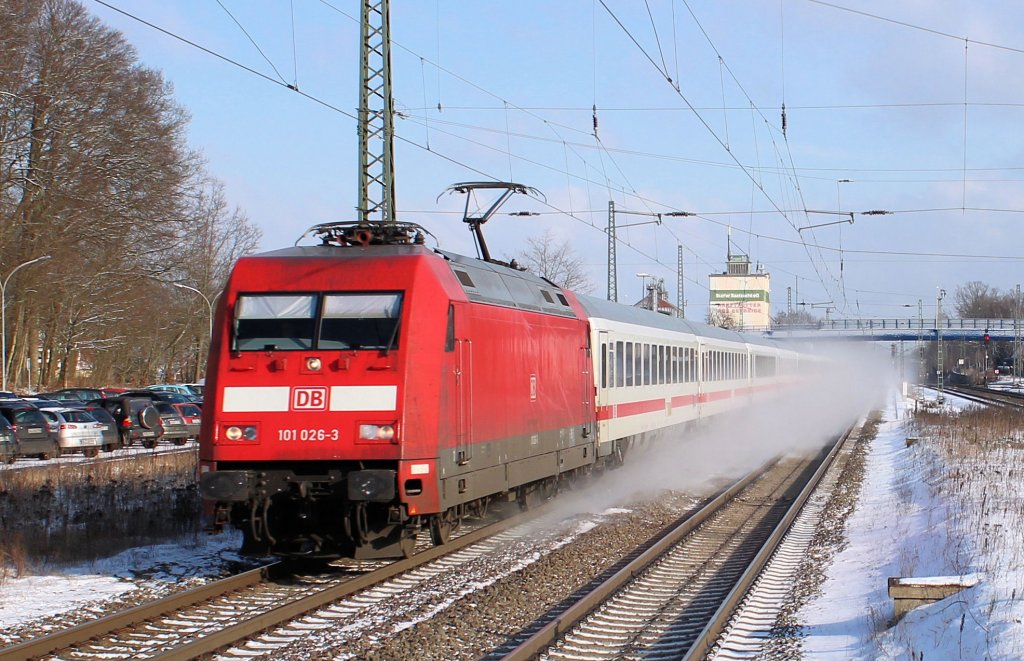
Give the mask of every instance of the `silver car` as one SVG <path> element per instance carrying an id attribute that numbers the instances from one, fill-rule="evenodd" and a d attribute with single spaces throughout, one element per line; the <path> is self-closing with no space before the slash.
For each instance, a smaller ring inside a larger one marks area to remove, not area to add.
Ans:
<path id="1" fill-rule="evenodd" d="M 75 452 L 81 452 L 87 457 L 96 457 L 103 444 L 102 423 L 98 422 L 93 415 L 80 409 L 64 408 L 46 408 L 41 410 L 52 430 L 56 430 L 60 447 L 62 453 Z"/>

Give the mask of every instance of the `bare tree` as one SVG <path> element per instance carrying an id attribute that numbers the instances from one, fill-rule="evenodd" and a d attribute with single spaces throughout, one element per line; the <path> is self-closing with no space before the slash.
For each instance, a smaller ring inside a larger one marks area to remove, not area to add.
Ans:
<path id="1" fill-rule="evenodd" d="M 35 385 L 68 384 L 82 378 L 98 384 L 134 384 L 155 380 L 159 374 L 184 373 L 183 364 L 195 371 L 208 331 L 204 302 L 166 284 L 173 281 L 195 286 L 212 300 L 224 285 L 233 260 L 256 246 L 260 234 L 239 209 L 230 209 L 220 184 L 205 175 L 202 160 L 184 143 L 188 116 L 175 102 L 161 74 L 139 64 L 134 50 L 119 33 L 106 27 L 75 0 L 0 0 L 0 193 L 0 277 L 23 261 L 45 254 L 53 258 L 23 271 L 9 284 L 7 313 L 9 381 L 25 383 L 27 362 L 36 366 Z"/>
<path id="2" fill-rule="evenodd" d="M 956 288 L 954 296 L 956 312 L 960 318 L 988 318 L 992 319 L 1013 318 L 1015 309 L 1015 294 L 1011 292 L 1003 293 L 997 288 L 992 287 L 979 281 L 971 281 Z"/>
<path id="3" fill-rule="evenodd" d="M 732 312 L 719 309 L 713 308 L 708 311 L 706 318 L 706 324 L 727 329 L 734 329 L 739 327 L 739 321 Z"/>
<path id="4" fill-rule="evenodd" d="M 551 230 L 546 230 L 541 237 L 532 237 L 527 239 L 528 249 L 518 252 L 516 259 L 529 271 L 552 282 L 560 287 L 581 293 L 590 293 L 594 288 L 581 259 L 577 256 L 567 240 L 558 242 Z"/>
<path id="5" fill-rule="evenodd" d="M 808 311 L 801 308 L 800 310 L 786 311 L 779 312 L 772 320 L 773 325 L 781 326 L 786 325 L 817 325 L 820 320 Z"/>

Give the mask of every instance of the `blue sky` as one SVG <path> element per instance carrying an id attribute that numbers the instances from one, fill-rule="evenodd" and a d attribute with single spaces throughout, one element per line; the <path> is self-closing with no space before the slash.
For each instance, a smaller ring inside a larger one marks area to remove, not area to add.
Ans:
<path id="1" fill-rule="evenodd" d="M 535 217 L 498 216 L 484 227 L 492 254 L 509 258 L 547 230 L 571 242 L 591 273 L 596 295 L 606 292 L 606 223 L 609 198 L 621 209 L 644 212 L 688 211 L 699 215 L 619 230 L 619 301 L 632 302 L 642 294 L 641 271 L 663 278 L 675 302 L 677 244 L 684 246 L 687 316 L 702 319 L 707 311 L 707 275 L 725 268 L 727 226 L 732 228 L 733 252 L 747 253 L 772 275 L 774 311 L 785 309 L 787 294 L 837 318 L 915 316 L 921 298 L 926 316 L 934 315 L 936 293 L 976 279 L 1006 291 L 1023 280 L 1024 140 L 1020 127 L 1024 106 L 1024 4 L 1007 2 L 812 0 L 597 0 L 470 2 L 392 0 L 393 78 L 397 110 L 396 179 L 398 217 L 427 226 L 446 250 L 475 254 L 470 234 L 460 221 L 461 197 L 439 196 L 452 183 L 490 178 L 515 180 L 543 191 L 548 204 L 514 197 L 502 211 L 539 211 Z M 312 224 L 355 218 L 357 171 L 356 126 L 350 115 L 358 105 L 358 3 L 353 0 L 108 0 L 110 4 L 301 91 L 321 104 L 90 1 L 85 6 L 136 46 L 142 64 L 162 71 L 192 118 L 190 136 L 229 195 L 264 231 L 264 250 L 290 245 Z M 854 212 L 855 223 L 806 228 L 846 217 L 802 211 Z M 620 215 L 619 224 L 642 222 L 648 217 Z M 787 107 L 785 136 L 781 129 L 781 104 Z M 890 215 L 859 215 L 875 209 L 896 212 Z M 592 133 L 596 104 L 599 141 Z"/>

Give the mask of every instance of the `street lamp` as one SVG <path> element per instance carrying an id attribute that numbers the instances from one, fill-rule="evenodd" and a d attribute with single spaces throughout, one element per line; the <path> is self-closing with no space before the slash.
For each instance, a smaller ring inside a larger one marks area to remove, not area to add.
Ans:
<path id="1" fill-rule="evenodd" d="M 12 276 L 19 270 L 34 263 L 49 259 L 51 255 L 44 255 L 17 265 L 0 284 L 0 338 L 2 361 L 2 386 L 0 386 L 0 390 L 7 391 L 7 364 L 8 360 L 6 342 L 6 286 Z"/>
<path id="2" fill-rule="evenodd" d="M 209 341 L 212 341 L 213 331 L 213 319 L 214 315 L 212 302 L 203 292 L 198 289 L 181 283 L 171 282 L 170 284 L 175 287 L 191 291 L 201 296 L 208 307 L 209 317 Z"/>
<path id="3" fill-rule="evenodd" d="M 207 304 L 209 316 L 209 325 L 208 348 L 212 342 L 214 317 L 213 302 L 203 292 L 196 288 L 184 284 L 173 282 L 168 283 L 178 288 L 191 291 L 199 295 L 204 301 Z M 219 294 L 213 298 L 215 301 Z M 198 363 L 196 374 L 198 375 Z"/>
<path id="4" fill-rule="evenodd" d="M 654 277 L 652 274 L 646 273 L 637 273 L 636 276 L 642 279 L 642 297 L 641 301 L 644 302 L 647 296 L 647 287 L 646 282 L 647 278 L 651 278 L 653 282 Z"/>

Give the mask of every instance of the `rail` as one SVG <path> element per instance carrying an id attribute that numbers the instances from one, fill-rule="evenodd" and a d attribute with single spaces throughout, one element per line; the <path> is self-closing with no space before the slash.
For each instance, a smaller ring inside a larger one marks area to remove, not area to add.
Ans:
<path id="1" fill-rule="evenodd" d="M 610 599 L 681 543 L 684 539 L 718 514 L 753 483 L 773 468 L 767 465 L 745 476 L 638 556 L 526 639 L 504 657 L 509 661 L 521 661 L 534 658 L 551 648 Z M 786 532 L 849 436 L 849 431 L 834 443 L 830 450 L 819 457 L 820 462 L 779 523 L 726 595 L 706 626 L 695 629 L 699 633 L 689 648 L 686 658 L 692 658 L 705 653 L 724 628 L 726 622 L 746 591 L 758 575 Z"/>
<path id="2" fill-rule="evenodd" d="M 349 577 L 314 593 L 270 608 L 227 627 L 212 631 L 191 629 L 182 633 L 179 641 L 160 640 L 152 643 L 160 648 L 132 658 L 150 658 L 166 660 L 189 659 L 214 652 L 348 596 L 530 520 L 546 511 L 547 507 L 540 507 L 487 525 L 454 538 L 445 545 L 432 547 L 416 553 L 413 557 L 397 561 L 354 578 Z M 280 562 L 217 581 L 56 633 L 0 649 L 0 661 L 36 658 L 80 645 L 176 612 L 210 602 L 222 596 L 271 581 L 274 572 L 282 567 Z"/>

